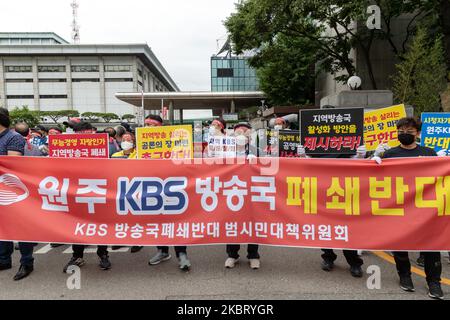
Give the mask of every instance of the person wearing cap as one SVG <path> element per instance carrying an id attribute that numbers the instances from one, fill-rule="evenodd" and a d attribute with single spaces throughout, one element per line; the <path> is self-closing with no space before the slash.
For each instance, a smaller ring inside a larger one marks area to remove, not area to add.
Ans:
<path id="1" fill-rule="evenodd" d="M 189 271 L 191 267 L 191 263 L 188 258 L 187 253 L 187 246 L 175 246 L 174 249 L 177 257 L 179 261 L 179 268 L 184 271 Z M 149 260 L 148 264 L 151 266 L 157 265 L 163 262 L 170 260 L 172 256 L 170 255 L 168 246 L 157 246 L 157 253 Z M 145 120 L 145 127 L 158 127 L 163 126 L 163 121 L 161 117 L 153 115 L 149 115 Z"/>
<path id="2" fill-rule="evenodd" d="M 85 260 L 83 259 L 84 253 L 85 245 L 77 245 L 73 244 L 72 246 L 73 254 L 71 259 L 66 265 L 63 270 L 65 274 L 70 266 L 76 266 L 80 267 L 85 264 Z M 108 247 L 99 245 L 97 248 L 97 254 L 100 260 L 99 267 L 103 270 L 107 270 L 111 269 L 111 263 L 109 259 Z M 77 123 L 72 123 L 74 132 L 77 134 L 93 134 L 94 132 L 92 125 L 90 123 L 81 121 Z"/>
<path id="3" fill-rule="evenodd" d="M 236 157 L 243 157 L 247 158 L 250 154 L 250 149 L 251 125 L 247 123 L 239 123 L 234 128 L 234 132 L 236 139 Z M 238 244 L 228 244 L 226 248 L 227 253 L 228 257 L 225 262 L 225 268 L 230 269 L 234 268 L 238 262 L 240 257 L 239 252 L 241 246 Z M 247 258 L 249 262 L 251 269 L 256 270 L 260 268 L 260 263 L 259 246 L 255 244 L 249 244 L 247 247 Z"/>

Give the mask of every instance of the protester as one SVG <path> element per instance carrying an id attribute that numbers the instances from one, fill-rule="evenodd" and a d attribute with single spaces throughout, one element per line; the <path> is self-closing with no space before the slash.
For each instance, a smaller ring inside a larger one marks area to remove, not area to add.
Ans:
<path id="1" fill-rule="evenodd" d="M 37 147 L 39 146 L 34 145 L 29 142 L 30 133 L 30 129 L 27 123 L 23 122 L 20 122 L 15 125 L 15 131 L 23 137 L 25 141 L 24 154 L 24 156 L 31 157 L 41 157 L 46 155 L 42 152 L 42 148 Z"/>
<path id="2" fill-rule="evenodd" d="M 250 153 L 250 147 L 251 125 L 247 123 L 242 123 L 234 126 L 234 131 L 237 143 L 236 150 L 236 157 L 248 157 Z M 225 268 L 231 269 L 235 267 L 238 262 L 240 257 L 239 252 L 241 246 L 238 244 L 228 244 L 226 248 L 227 253 L 228 257 L 225 262 Z M 251 269 L 256 270 L 260 268 L 260 256 L 258 251 L 260 247 L 256 244 L 249 244 L 247 247 L 247 258 L 249 262 Z"/>
<path id="3" fill-rule="evenodd" d="M 277 130 L 289 130 L 289 125 L 288 121 L 283 118 L 279 117 L 281 118 L 277 118 L 275 121 L 274 129 Z"/>
<path id="4" fill-rule="evenodd" d="M 109 140 L 109 157 L 111 158 L 113 155 L 121 150 L 120 147 L 115 138 L 117 134 L 115 129 L 111 127 L 109 127 L 105 129 L 104 132 L 108 134 Z"/>
<path id="5" fill-rule="evenodd" d="M 63 133 L 63 132 L 60 128 L 55 126 L 56 127 L 53 127 L 49 128 L 48 134 L 49 136 L 52 135 L 58 135 Z"/>
<path id="6" fill-rule="evenodd" d="M 23 136 L 16 132 L 11 131 L 10 129 L 11 122 L 8 110 L 4 108 L 0 108 L 0 156 L 23 156 L 26 142 Z M 29 243 L 19 243 L 19 249 L 21 254 L 20 267 L 14 278 L 15 282 L 21 280 L 29 276 L 33 272 L 34 268 L 33 247 L 34 249 L 35 244 Z M 8 270 L 12 268 L 12 259 L 11 257 L 14 251 L 14 242 L 6 242 L 2 241 L 0 244 L 0 271 Z"/>
<path id="7" fill-rule="evenodd" d="M 163 126 L 163 121 L 161 117 L 156 115 L 150 115 L 145 118 L 145 127 L 156 127 Z"/>
<path id="8" fill-rule="evenodd" d="M 120 145 L 122 141 L 122 137 L 127 131 L 123 126 L 119 125 L 119 126 L 114 127 L 114 129 L 116 132 L 116 134 L 115 139 L 119 146 L 121 146 Z"/>
<path id="9" fill-rule="evenodd" d="M 80 267 L 85 264 L 85 260 L 83 259 L 84 253 L 85 245 L 76 245 L 72 245 L 73 253 L 72 257 L 65 267 L 64 267 L 63 271 L 65 274 L 70 266 L 76 266 Z M 100 260 L 100 264 L 99 265 L 102 270 L 107 270 L 111 269 L 111 263 L 109 259 L 108 246 L 97 246 L 97 254 Z M 91 124 L 86 122 L 73 123 L 73 129 L 76 134 L 93 134 L 94 130 Z"/>
<path id="10" fill-rule="evenodd" d="M 362 266 L 364 262 L 361 258 L 359 253 L 362 253 L 355 250 L 343 250 L 343 253 L 346 260 L 350 267 L 350 273 L 353 277 L 357 278 L 361 278 L 363 275 Z M 332 271 L 334 268 L 334 263 L 337 258 L 337 256 L 332 249 L 322 249 L 323 253 L 322 256 L 323 262 L 322 260 L 321 266 L 322 270 L 328 272 Z M 341 154 L 343 155 L 316 155 L 312 158 L 349 158 L 364 159 L 367 154 L 365 146 L 360 146 L 357 150 L 356 156 Z"/>
<path id="11" fill-rule="evenodd" d="M 398 139 L 401 145 L 399 147 L 393 148 L 385 152 L 383 156 L 384 159 L 397 158 L 422 157 L 430 157 L 437 156 L 436 152 L 432 149 L 418 145 L 416 141 L 420 136 L 422 124 L 415 118 L 410 117 L 401 119 L 397 124 L 398 134 Z M 426 279 L 429 290 L 428 295 L 434 299 L 443 299 L 444 295 L 440 285 L 442 271 L 441 256 L 441 252 L 423 252 Z M 415 291 L 414 285 L 411 276 L 411 265 L 408 252 L 393 252 L 397 269 L 400 279 L 400 286 L 404 291 L 411 292 Z M 382 161 L 380 157 L 374 157 L 375 161 L 381 165 Z"/>
<path id="12" fill-rule="evenodd" d="M 189 271 L 191 267 L 191 263 L 187 255 L 187 246 L 175 246 L 174 249 L 177 257 L 179 261 L 179 268 L 184 271 Z M 170 260 L 171 256 L 169 252 L 169 246 L 157 246 L 157 253 L 149 260 L 148 264 L 151 266 L 157 265 L 163 262 Z M 163 126 L 163 122 L 160 116 L 150 115 L 146 118 L 145 123 L 146 127 L 158 127 Z"/>
<path id="13" fill-rule="evenodd" d="M 111 158 L 134 159 L 138 158 L 137 157 L 135 139 L 134 135 L 130 133 L 125 133 L 122 137 L 121 148 L 122 150 L 112 154 Z M 133 246 L 131 249 L 131 253 L 136 253 L 142 250 L 144 248 L 141 246 Z M 113 245 L 112 250 L 118 250 L 123 247 L 121 246 L 114 246 Z"/>

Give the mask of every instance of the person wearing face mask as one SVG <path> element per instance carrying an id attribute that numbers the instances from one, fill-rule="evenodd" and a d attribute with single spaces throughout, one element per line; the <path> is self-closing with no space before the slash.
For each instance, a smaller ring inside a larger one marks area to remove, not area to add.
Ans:
<path id="1" fill-rule="evenodd" d="M 208 140 L 208 147 L 206 148 L 204 157 L 209 158 L 224 158 L 227 152 L 226 147 L 223 143 L 222 139 L 225 135 L 226 123 L 223 119 L 216 119 L 210 124 L 209 128 L 207 142 Z"/>
<path id="2" fill-rule="evenodd" d="M 397 124 L 398 135 L 398 139 L 401 145 L 384 152 L 383 159 L 398 158 L 421 157 L 433 157 L 437 156 L 436 152 L 432 149 L 418 145 L 416 141 L 420 136 L 422 126 L 419 120 L 411 117 L 399 120 Z M 440 252 L 423 252 L 422 255 L 424 259 L 425 272 L 429 290 L 428 295 L 434 299 L 443 299 L 444 295 L 440 285 L 442 271 L 441 256 Z M 408 252 L 393 252 L 397 270 L 400 278 L 400 285 L 401 289 L 407 292 L 414 292 L 415 290 L 411 275 L 411 265 Z M 382 164 L 381 157 L 375 157 L 373 158 L 378 164 Z"/>
<path id="3" fill-rule="evenodd" d="M 281 118 L 277 118 L 275 121 L 274 129 L 277 130 L 290 130 L 289 128 L 289 124 L 286 119 L 279 117 Z"/>
<path id="4" fill-rule="evenodd" d="M 157 246 L 157 253 L 151 258 L 148 263 L 150 266 L 154 266 L 166 261 L 170 260 L 172 257 L 169 252 L 169 246 Z M 191 267 L 191 263 L 187 255 L 187 246 L 175 246 L 174 249 L 179 262 L 179 268 L 183 271 L 189 271 Z M 145 123 L 146 127 L 158 127 L 163 126 L 163 121 L 161 117 L 153 115 L 150 115 L 146 118 Z"/>
<path id="5" fill-rule="evenodd" d="M 66 273 L 70 266 L 74 266 L 81 267 L 85 264 L 84 255 L 85 245 L 77 245 L 73 244 L 72 246 L 73 254 L 70 260 L 63 269 L 63 272 Z M 109 259 L 108 247 L 99 245 L 97 248 L 97 254 L 100 260 L 99 267 L 103 270 L 107 270 L 111 269 L 111 263 Z M 94 129 L 90 123 L 81 121 L 73 124 L 73 129 L 76 134 L 94 134 Z"/>
<path id="6" fill-rule="evenodd" d="M 251 154 L 250 145 L 249 141 L 251 133 L 251 128 L 250 124 L 246 123 L 242 123 L 235 126 L 234 129 L 236 140 L 237 147 L 236 148 L 236 157 L 242 157 L 247 158 Z M 225 262 L 225 268 L 230 269 L 235 267 L 239 260 L 239 251 L 241 246 L 238 244 L 228 244 L 226 248 L 227 253 L 228 257 Z M 251 269 L 256 270 L 260 268 L 260 263 L 259 246 L 255 244 L 249 244 L 247 248 L 247 258 L 249 262 Z"/>
<path id="7" fill-rule="evenodd" d="M 124 134 L 123 133 L 122 140 L 120 146 L 122 150 L 113 154 L 112 154 L 111 158 L 116 159 L 136 159 L 137 157 L 137 153 L 134 134 L 128 132 Z M 141 246 L 134 246 L 132 247 L 131 248 L 131 253 L 136 253 L 142 250 L 144 248 Z M 123 247 L 121 246 L 113 246 L 112 249 L 114 251 L 119 249 Z M 107 130 L 109 129 L 105 129 L 105 131 Z"/>

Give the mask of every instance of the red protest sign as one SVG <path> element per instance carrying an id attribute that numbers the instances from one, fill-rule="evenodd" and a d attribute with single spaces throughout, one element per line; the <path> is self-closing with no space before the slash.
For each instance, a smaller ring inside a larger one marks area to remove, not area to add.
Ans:
<path id="1" fill-rule="evenodd" d="M 49 156 L 53 158 L 96 158 L 105 159 L 109 157 L 109 139 L 108 134 L 72 134 L 50 135 L 49 138 Z"/>

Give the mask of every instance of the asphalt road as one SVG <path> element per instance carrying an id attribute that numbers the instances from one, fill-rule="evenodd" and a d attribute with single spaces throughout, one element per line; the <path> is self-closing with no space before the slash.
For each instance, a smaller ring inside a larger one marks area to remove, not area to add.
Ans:
<path id="1" fill-rule="evenodd" d="M 320 269 L 320 250 L 267 247 L 260 248 L 262 268 L 256 271 L 250 269 L 243 250 L 240 264 L 234 270 L 226 270 L 223 265 L 226 257 L 224 246 L 193 247 L 188 249 L 193 268 L 188 274 L 178 270 L 176 258 L 157 266 L 150 267 L 146 262 L 157 249 L 150 247 L 134 254 L 128 252 L 111 252 L 113 267 L 110 271 L 102 271 L 98 266 L 98 260 L 95 253 L 85 254 L 86 265 L 81 268 L 81 288 L 77 290 L 69 290 L 67 286 L 69 275 L 62 272 L 63 267 L 70 258 L 69 247 L 65 246 L 45 252 L 49 248 L 39 245 L 36 249 L 35 271 L 30 277 L 19 282 L 11 280 L 18 268 L 19 255 L 17 250 L 14 255 L 14 266 L 12 270 L 0 272 L 0 299 L 125 299 L 168 299 L 172 300 L 199 299 L 225 300 L 244 299 L 256 300 L 263 299 L 369 299 L 373 300 L 384 299 L 428 299 L 425 278 L 414 273 L 413 277 L 416 287 L 416 293 L 404 293 L 398 286 L 398 278 L 394 265 L 372 253 L 364 253 L 364 271 L 370 266 L 378 266 L 381 273 L 381 289 L 368 289 L 367 285 L 368 273 L 361 279 L 352 278 L 345 260 L 339 251 L 335 271 L 328 273 Z M 450 278 L 450 268 L 447 257 L 443 255 L 444 278 Z M 444 292 L 450 300 L 450 286 L 443 285 Z M 415 259 L 418 254 L 412 253 L 411 260 Z"/>

